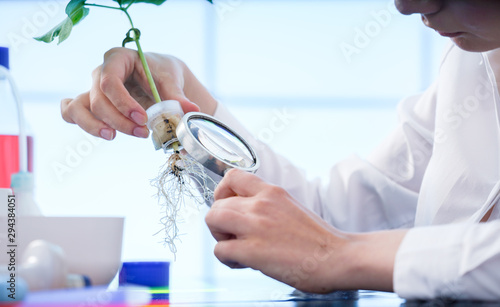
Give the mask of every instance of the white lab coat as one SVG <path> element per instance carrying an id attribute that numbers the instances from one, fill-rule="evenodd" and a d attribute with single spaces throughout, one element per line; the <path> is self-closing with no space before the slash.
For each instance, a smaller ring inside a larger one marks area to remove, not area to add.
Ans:
<path id="1" fill-rule="evenodd" d="M 404 99 L 399 105 L 400 125 L 365 161 L 355 156 L 339 163 L 331 168 L 329 182 L 307 181 L 302 171 L 255 139 L 220 105 L 214 115 L 232 126 L 253 145 L 262 161 L 258 174 L 267 181 L 283 187 L 304 205 L 317 213 L 328 222 L 343 230 L 360 232 L 384 229 L 411 228 L 397 252 L 394 273 L 394 289 L 400 297 L 425 299 L 440 297 L 451 297 L 457 299 L 500 299 L 500 206 L 495 206 L 488 223 L 479 223 L 484 214 L 497 202 L 500 190 L 500 152 L 499 95 L 489 57 L 493 54 L 469 53 L 452 46 L 445 55 L 438 80 L 423 94 Z"/>

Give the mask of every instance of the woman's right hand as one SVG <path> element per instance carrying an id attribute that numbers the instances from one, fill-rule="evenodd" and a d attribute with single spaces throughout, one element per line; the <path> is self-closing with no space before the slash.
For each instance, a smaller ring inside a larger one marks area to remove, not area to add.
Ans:
<path id="1" fill-rule="evenodd" d="M 114 138 L 117 131 L 130 135 L 146 138 L 149 134 L 146 124 L 147 116 L 145 110 L 155 102 L 137 51 L 124 48 L 115 48 L 108 51 L 104 57 L 104 63 L 95 69 L 92 74 L 93 80 L 91 90 L 72 99 L 63 99 L 61 103 L 62 116 L 65 121 L 76 124 L 89 133 L 95 136 L 110 140 Z M 147 53 L 146 58 L 162 100 L 175 100 L 179 101 L 185 113 L 193 111 L 200 111 L 212 115 L 217 105 L 216 101 L 206 89 L 196 78 L 184 63 L 175 57 L 151 53 Z"/>

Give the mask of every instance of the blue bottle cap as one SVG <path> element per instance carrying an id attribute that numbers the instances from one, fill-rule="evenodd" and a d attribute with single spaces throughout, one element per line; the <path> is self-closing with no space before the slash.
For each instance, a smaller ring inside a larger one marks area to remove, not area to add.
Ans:
<path id="1" fill-rule="evenodd" d="M 169 262 L 124 262 L 119 274 L 119 285 L 133 284 L 155 288 L 169 288 Z"/>
<path id="2" fill-rule="evenodd" d="M 29 290 L 27 283 L 21 278 L 17 276 L 13 277 L 10 275 L 4 274 L 6 275 L 0 274 L 0 305 L 7 305 L 16 304 L 23 300 L 27 294 Z"/>
<path id="3" fill-rule="evenodd" d="M 6 47 L 0 47 L 0 64 L 8 69 L 9 69 L 9 49 Z"/>
<path id="4" fill-rule="evenodd" d="M 34 176 L 32 173 L 28 172 L 19 172 L 11 175 L 11 188 L 15 190 L 22 191 L 33 191 L 34 187 Z"/>

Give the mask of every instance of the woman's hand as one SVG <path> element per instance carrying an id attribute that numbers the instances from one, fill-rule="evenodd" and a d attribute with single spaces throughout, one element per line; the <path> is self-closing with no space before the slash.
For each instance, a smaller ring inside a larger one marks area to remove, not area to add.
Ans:
<path id="1" fill-rule="evenodd" d="M 124 48 L 115 48 L 108 51 L 104 57 L 104 63 L 93 71 L 93 80 L 91 90 L 78 96 L 74 99 L 64 99 L 61 103 L 61 111 L 64 120 L 70 123 L 75 123 L 90 134 L 109 140 L 113 139 L 118 131 L 134 136 L 146 138 L 149 132 L 146 126 L 147 116 L 145 109 L 155 103 L 139 57 L 136 51 Z M 171 56 L 147 53 L 146 58 L 162 100 L 176 100 L 180 102 L 184 112 L 199 111 L 209 114 L 214 114 L 217 102 L 196 78 L 183 62 L 176 58 Z"/>
<path id="2" fill-rule="evenodd" d="M 368 234 L 349 234 L 339 231 L 299 204 L 283 189 L 266 183 L 254 175 L 237 170 L 231 170 L 224 177 L 215 192 L 215 201 L 206 217 L 207 224 L 214 238 L 218 241 L 214 253 L 221 262 L 233 268 L 250 267 L 303 291 L 325 293 L 340 289 L 359 289 L 392 290 L 392 276 L 395 253 L 406 231 L 393 231 Z"/>

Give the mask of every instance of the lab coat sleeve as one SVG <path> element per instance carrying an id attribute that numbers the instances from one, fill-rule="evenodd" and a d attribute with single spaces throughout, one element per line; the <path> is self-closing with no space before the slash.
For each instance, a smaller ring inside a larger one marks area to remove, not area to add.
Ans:
<path id="1" fill-rule="evenodd" d="M 432 149 L 432 130 L 434 112 L 433 99 L 434 87 L 425 94 L 408 98 L 401 103 L 399 109 L 401 123 L 394 133 L 366 160 L 353 156 L 331 167 L 329 181 L 324 185 L 318 180 L 307 181 L 304 171 L 296 167 L 283 157 L 273 152 L 269 147 L 252 136 L 228 111 L 220 102 L 214 115 L 231 127 L 253 146 L 261 160 L 261 165 L 256 174 L 268 182 L 283 187 L 299 202 L 319 215 L 326 221 L 342 230 L 358 232 L 406 227 L 413 225 L 420 183 Z"/>
<path id="2" fill-rule="evenodd" d="M 500 263 L 500 220 L 495 220 L 490 222 L 475 224 L 471 222 L 412 228 L 405 237 L 396 256 L 394 272 L 394 284 L 395 292 L 404 299 L 429 299 L 438 298 L 489 300 L 500 301 L 500 275 L 498 271 Z"/>

